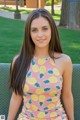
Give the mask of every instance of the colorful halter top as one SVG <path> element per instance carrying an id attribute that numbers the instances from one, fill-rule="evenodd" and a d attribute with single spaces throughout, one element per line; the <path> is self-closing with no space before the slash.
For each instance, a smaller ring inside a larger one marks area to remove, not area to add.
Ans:
<path id="1" fill-rule="evenodd" d="M 26 75 L 26 79 L 23 91 L 24 92 L 23 99 L 23 104 L 22 111 L 19 115 L 18 120 L 68 120 L 67 116 L 66 115 L 63 107 L 60 100 L 61 91 L 62 87 L 62 83 L 63 81 L 59 71 L 55 63 L 52 58 L 48 57 L 49 58 L 40 58 L 34 57 L 31 62 L 30 67 Z"/>

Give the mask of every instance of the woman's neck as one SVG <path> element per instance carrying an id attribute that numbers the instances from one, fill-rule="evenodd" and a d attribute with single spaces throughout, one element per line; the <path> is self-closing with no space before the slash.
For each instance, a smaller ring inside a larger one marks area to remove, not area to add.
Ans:
<path id="1" fill-rule="evenodd" d="M 42 49 L 35 49 L 35 51 L 34 56 L 37 57 L 42 58 L 49 57 L 48 49 L 44 49 L 40 48 Z"/>

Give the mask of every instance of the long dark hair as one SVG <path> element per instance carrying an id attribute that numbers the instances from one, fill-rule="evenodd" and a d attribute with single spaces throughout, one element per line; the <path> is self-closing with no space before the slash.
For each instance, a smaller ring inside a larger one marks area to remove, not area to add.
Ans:
<path id="1" fill-rule="evenodd" d="M 54 60 L 54 53 L 53 55 L 51 54 L 55 52 L 53 51 L 57 52 L 62 53 L 62 49 L 60 43 L 60 41 L 57 28 L 53 19 L 51 15 L 47 10 L 43 9 L 39 9 L 32 11 L 29 15 L 26 21 L 24 35 L 24 39 L 21 50 L 13 65 L 13 68 L 11 63 L 11 67 L 10 82 L 10 88 L 14 89 L 12 90 L 15 91 L 16 95 L 18 92 L 18 94 L 23 95 L 23 88 L 26 76 L 26 74 L 28 70 L 32 59 L 34 55 L 35 46 L 34 43 L 33 43 L 30 35 L 31 23 L 33 20 L 39 17 L 43 17 L 47 19 L 50 25 L 51 29 L 51 39 L 49 45 L 49 50 L 48 50 L 50 57 L 52 57 Z"/>

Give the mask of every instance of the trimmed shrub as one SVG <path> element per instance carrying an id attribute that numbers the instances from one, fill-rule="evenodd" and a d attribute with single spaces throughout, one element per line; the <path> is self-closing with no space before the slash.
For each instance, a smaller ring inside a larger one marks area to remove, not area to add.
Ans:
<path id="1" fill-rule="evenodd" d="M 46 6 L 50 6 L 52 4 L 52 0 L 46 0 L 45 3 Z M 54 4 L 57 4 L 63 0 L 54 0 Z"/>

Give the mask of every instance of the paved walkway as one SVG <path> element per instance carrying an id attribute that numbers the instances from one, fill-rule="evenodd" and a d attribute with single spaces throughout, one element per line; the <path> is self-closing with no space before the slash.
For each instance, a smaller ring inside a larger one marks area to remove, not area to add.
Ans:
<path id="1" fill-rule="evenodd" d="M 6 10 L 0 10 L 0 16 L 12 19 L 14 19 L 14 12 L 4 11 Z M 22 13 L 21 16 L 21 20 L 25 21 L 27 19 L 28 15 L 29 14 L 26 14 Z M 18 8 L 21 9 L 33 10 L 33 8 L 31 9 L 32 8 L 20 7 Z M 54 6 L 54 9 L 58 9 L 57 10 L 62 8 L 59 6 Z M 51 9 L 51 6 L 46 6 L 43 8 L 47 9 L 45 8 L 50 9 Z M 56 22 L 56 25 L 59 25 L 59 22 L 58 21 L 54 21 Z M 12 7 L 15 8 L 15 6 L 11 6 L 7 5 L 8 7 Z M 0 5 L 0 7 L 3 7 L 3 5 Z"/>

